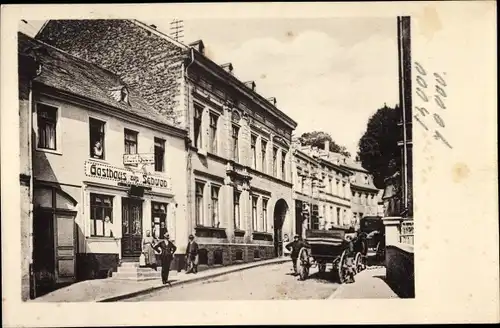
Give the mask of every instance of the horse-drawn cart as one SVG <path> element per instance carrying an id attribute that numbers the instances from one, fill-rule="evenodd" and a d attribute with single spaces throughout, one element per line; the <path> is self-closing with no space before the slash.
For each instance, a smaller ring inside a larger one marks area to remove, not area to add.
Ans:
<path id="1" fill-rule="evenodd" d="M 306 237 L 305 241 L 308 247 L 302 247 L 299 252 L 297 263 L 300 279 L 305 280 L 309 275 L 310 268 L 318 267 L 320 273 L 326 272 L 327 264 L 331 264 L 333 273 L 337 276 L 340 283 L 346 282 L 350 273 L 350 268 L 355 275 L 366 267 L 366 256 L 367 252 L 366 241 L 362 238 L 356 237 L 355 233 L 352 234 L 341 228 L 336 228 L 329 230 L 306 230 Z M 351 249 L 349 238 L 352 238 L 352 247 Z"/>

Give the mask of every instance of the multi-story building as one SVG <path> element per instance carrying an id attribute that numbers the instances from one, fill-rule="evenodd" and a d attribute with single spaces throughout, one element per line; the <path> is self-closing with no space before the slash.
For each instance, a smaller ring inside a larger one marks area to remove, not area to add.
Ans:
<path id="1" fill-rule="evenodd" d="M 22 224 L 23 234 L 28 244 L 33 243 L 32 249 L 27 251 L 27 257 L 33 260 L 33 279 L 37 293 L 52 289 L 57 285 L 104 274 L 108 275 L 117 270 L 119 262 L 137 258 L 141 252 L 143 235 L 147 231 L 169 231 L 173 240 L 189 232 L 185 223 L 187 194 L 186 179 L 187 156 L 185 150 L 186 131 L 177 127 L 168 119 L 146 103 L 135 90 L 113 73 L 53 47 L 19 33 L 19 51 L 21 56 L 30 55 L 42 65 L 41 73 L 33 79 L 30 105 L 20 107 L 33 133 L 23 136 L 22 140 L 33 140 L 33 144 L 21 142 L 21 153 L 33 158 L 26 163 L 25 176 L 32 164 L 33 190 L 33 224 Z M 27 233 L 31 228 L 33 239 Z"/>
<path id="2" fill-rule="evenodd" d="M 359 227 L 359 220 L 365 216 L 377 216 L 379 213 L 379 194 L 380 190 L 376 188 L 373 182 L 373 176 L 365 169 L 363 167 L 360 162 L 351 159 L 343 156 L 337 158 L 342 167 L 344 167 L 349 169 L 353 173 L 350 177 L 351 198 L 350 196 L 351 203 L 352 219 L 351 226 Z"/>
<path id="3" fill-rule="evenodd" d="M 328 229 L 332 227 L 339 228 L 346 228 L 350 226 L 351 208 L 349 197 L 350 193 L 349 178 L 353 173 L 344 167 L 333 161 L 329 151 L 316 149 L 309 146 L 301 146 L 297 143 L 294 143 L 293 173 L 294 177 L 294 192 L 296 229 L 297 233 L 303 235 L 306 229 Z M 324 148 L 329 147 L 327 142 Z"/>
<path id="4" fill-rule="evenodd" d="M 218 65 L 205 55 L 203 42 L 199 41 L 187 46 L 175 41 L 155 28 L 133 20 L 79 20 L 75 21 L 49 21 L 38 34 L 38 38 L 55 45 L 72 54 L 116 72 L 125 82 L 136 88 L 149 105 L 175 120 L 179 126 L 187 128 L 189 139 L 187 146 L 188 162 L 186 184 L 188 189 L 186 219 L 188 228 L 184 236 L 178 236 L 179 255 L 183 253 L 189 232 L 197 235 L 200 248 L 200 265 L 228 264 L 275 256 L 282 254 L 282 237 L 294 231 L 293 217 L 290 144 L 292 131 L 296 128 L 296 123 L 276 107 L 275 98 L 267 99 L 258 94 L 253 82 L 242 82 L 234 76 L 231 64 Z"/>

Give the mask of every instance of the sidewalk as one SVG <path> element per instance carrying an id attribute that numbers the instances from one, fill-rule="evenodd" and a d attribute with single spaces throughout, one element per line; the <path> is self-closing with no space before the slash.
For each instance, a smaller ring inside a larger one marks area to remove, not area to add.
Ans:
<path id="1" fill-rule="evenodd" d="M 260 266 L 287 262 L 290 259 L 286 257 L 276 258 L 277 259 L 264 260 L 237 265 L 233 265 L 206 270 L 195 274 L 187 274 L 184 272 L 177 272 L 171 271 L 169 277 L 169 284 L 163 285 L 160 280 L 139 281 L 114 279 L 114 278 L 87 280 L 73 284 L 27 302 L 107 302 L 116 301 L 143 294 L 146 294 L 152 291 L 173 286 L 195 282 L 200 280 L 212 278 L 222 275 L 235 272 Z"/>
<path id="2" fill-rule="evenodd" d="M 368 268 L 355 276 L 355 282 L 351 284 L 342 284 L 328 299 L 392 299 L 399 298 L 397 294 L 389 287 L 385 281 L 386 270 L 385 267 L 377 267 L 375 268 Z"/>

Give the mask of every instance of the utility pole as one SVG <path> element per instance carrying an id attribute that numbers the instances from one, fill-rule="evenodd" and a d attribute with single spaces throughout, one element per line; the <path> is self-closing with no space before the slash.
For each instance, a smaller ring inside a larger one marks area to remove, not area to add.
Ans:
<path id="1" fill-rule="evenodd" d="M 183 20 L 174 19 L 170 24 L 171 33 L 170 34 L 176 41 L 181 42 L 182 39 L 184 35 L 182 34 L 184 31 L 184 24 Z"/>

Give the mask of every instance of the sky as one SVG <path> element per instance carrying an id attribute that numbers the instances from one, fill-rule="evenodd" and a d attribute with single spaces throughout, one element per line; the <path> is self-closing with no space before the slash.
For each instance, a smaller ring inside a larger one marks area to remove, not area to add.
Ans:
<path id="1" fill-rule="evenodd" d="M 398 74 L 397 31 L 396 18 L 346 18 L 287 19 L 208 19 L 184 20 L 183 43 L 187 44 L 200 39 L 204 41 L 206 55 L 218 64 L 231 62 L 234 68 L 233 72 L 241 81 L 255 81 L 257 92 L 266 98 L 277 97 L 277 107 L 298 123 L 295 133 L 299 137 L 302 133 L 317 130 L 328 132 L 336 143 L 347 147 L 353 156 L 357 153 L 359 139 L 365 131 L 369 117 L 385 104 L 393 108 L 398 102 Z M 44 21 L 29 21 L 27 25 L 21 22 L 21 29 L 29 35 L 34 35 L 42 25 Z M 169 34 L 171 18 L 159 20 L 144 20 L 148 24 L 155 24 L 160 31 Z"/>

